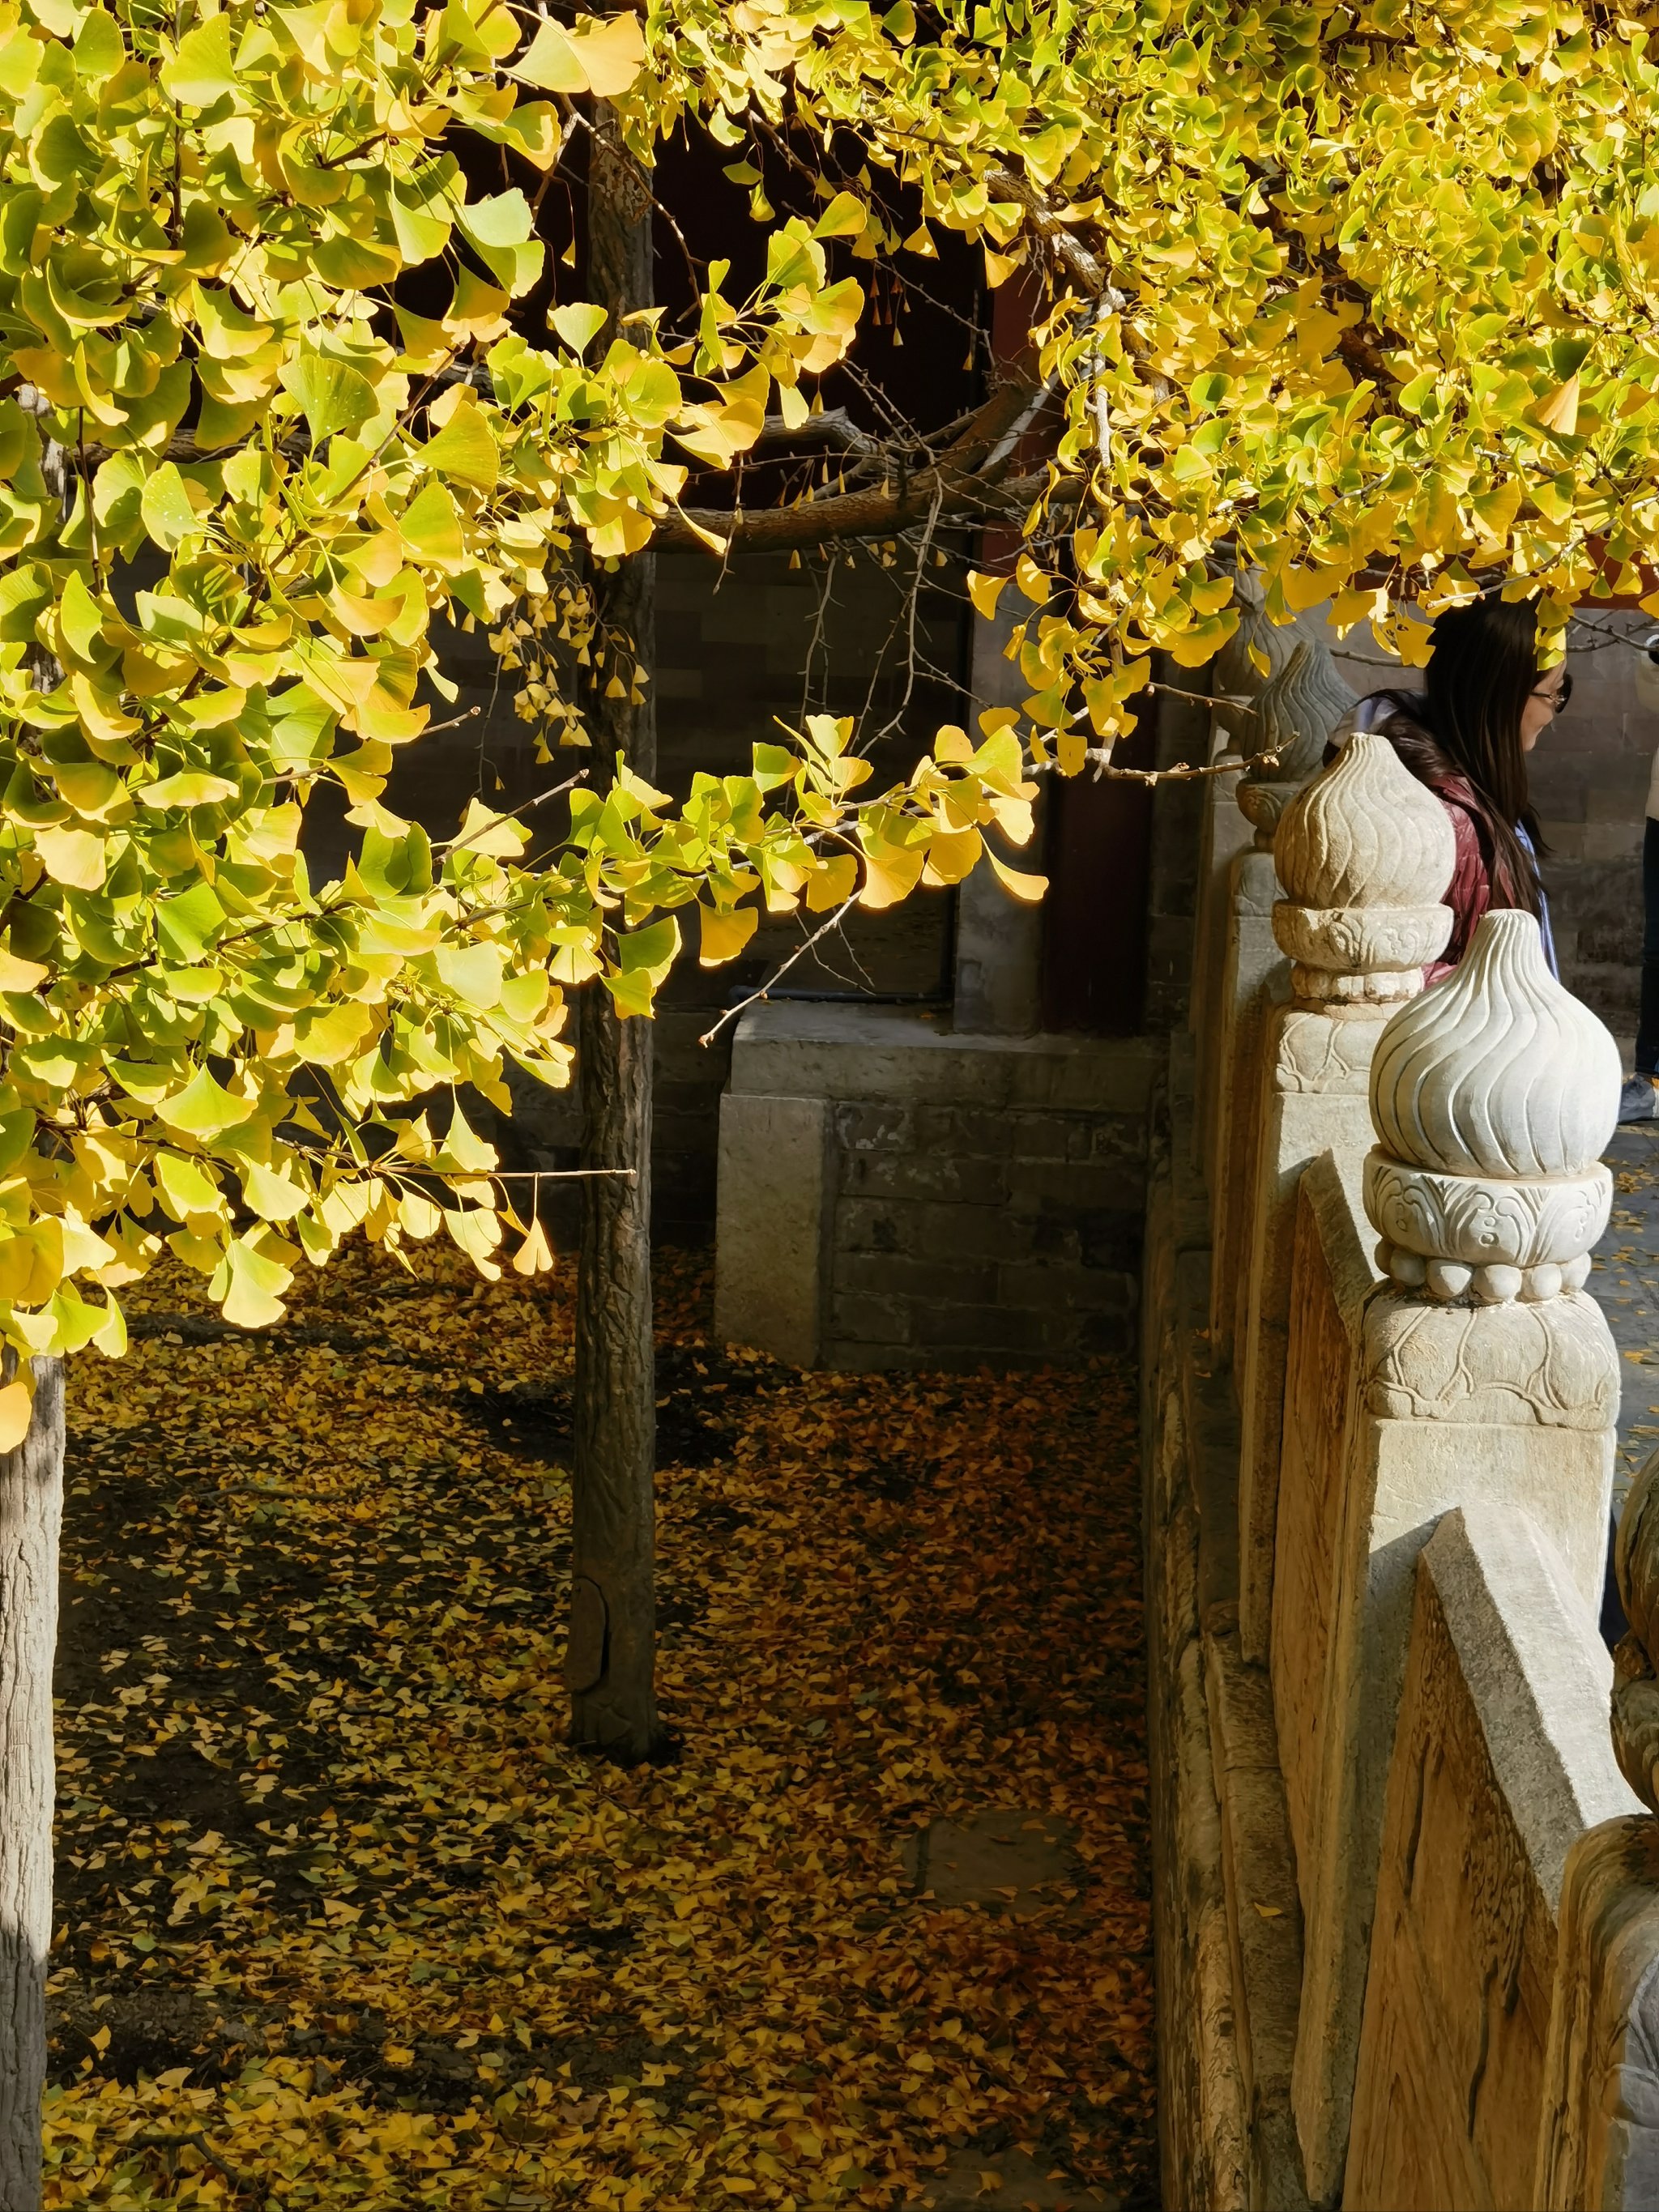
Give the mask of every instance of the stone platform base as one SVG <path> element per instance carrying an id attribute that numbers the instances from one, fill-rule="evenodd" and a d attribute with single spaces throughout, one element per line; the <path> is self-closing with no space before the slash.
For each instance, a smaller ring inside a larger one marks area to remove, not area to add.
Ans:
<path id="1" fill-rule="evenodd" d="M 739 1024 L 720 1121 L 715 1324 L 722 1337 L 803 1364 L 848 1370 L 1062 1363 L 1133 1348 L 1146 1193 L 1148 1103 L 1162 1042 L 1042 1035 L 1024 1038 L 951 1033 L 941 1018 L 896 1008 L 782 1002 L 755 1007 Z"/>
<path id="2" fill-rule="evenodd" d="M 1155 1115 L 1147 1224 L 1142 1414 L 1155 1924 L 1158 2001 L 1160 2148 L 1165 2203 L 1223 2212 L 1306 2212 L 1307 2202 L 1291 2112 L 1290 2083 L 1302 1970 L 1302 1922 L 1267 1671 L 1242 1659 L 1238 1638 L 1238 1428 L 1229 1370 L 1210 1349 L 1210 1227 L 1193 1156 L 1190 1039 L 1173 1040 L 1167 1111 Z"/>

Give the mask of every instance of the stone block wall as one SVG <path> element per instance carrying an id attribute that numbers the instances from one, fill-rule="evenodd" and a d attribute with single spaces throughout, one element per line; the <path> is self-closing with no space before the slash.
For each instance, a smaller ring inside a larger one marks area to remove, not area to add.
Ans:
<path id="1" fill-rule="evenodd" d="M 717 1322 L 726 1337 L 842 1369 L 1067 1362 L 1129 1347 L 1134 1334 L 1145 1202 L 1147 1106 L 1156 1051 L 1144 1040 L 954 1036 L 942 1021 L 902 1009 L 795 1005 L 760 1006 L 744 1017 L 732 1054 L 731 1086 L 722 1107 Z M 800 1174 L 821 1128 L 825 1162 L 814 1229 L 776 1231 L 775 1151 L 784 1126 L 799 1130 Z"/>
<path id="2" fill-rule="evenodd" d="M 1639 613 L 1597 614 L 1571 628 L 1573 696 L 1567 709 L 1548 729 L 1529 763 L 1530 784 L 1552 854 L 1546 873 L 1564 980 L 1622 1037 L 1632 1036 L 1636 1026 L 1643 918 L 1641 856 L 1650 773 L 1659 739 L 1659 715 L 1634 645 L 1656 628 L 1651 617 Z"/>

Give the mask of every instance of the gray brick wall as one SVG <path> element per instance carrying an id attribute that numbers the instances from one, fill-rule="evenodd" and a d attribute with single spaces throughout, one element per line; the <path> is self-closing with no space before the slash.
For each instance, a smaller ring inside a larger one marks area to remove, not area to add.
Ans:
<path id="1" fill-rule="evenodd" d="M 817 1250 L 776 1252 L 778 1292 L 814 1267 L 821 1272 L 820 1364 L 842 1369 L 1066 1363 L 1131 1347 L 1135 1332 L 1153 1046 L 1146 1040 L 958 1037 L 921 1018 L 890 1010 L 769 1006 L 748 1018 L 732 1057 L 733 1091 L 829 1101 L 829 1163 Z M 722 1157 L 731 1202 L 740 1213 L 744 1176 L 757 1173 L 735 1146 Z M 750 1308 L 749 1328 L 765 1330 L 765 1295 Z"/>
<path id="2" fill-rule="evenodd" d="M 829 1270 L 829 1312 L 823 1356 L 830 1365 L 964 1364 L 1038 1358 L 1064 1362 L 1129 1347 L 1136 1313 L 1146 1159 L 1145 1114 L 859 1103 L 840 1103 L 833 1121 L 837 1194 Z"/>

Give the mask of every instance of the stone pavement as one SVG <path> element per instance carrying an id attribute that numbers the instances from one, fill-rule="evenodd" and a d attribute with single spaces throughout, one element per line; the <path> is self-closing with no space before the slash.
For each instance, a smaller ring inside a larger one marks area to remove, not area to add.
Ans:
<path id="1" fill-rule="evenodd" d="M 1621 1507 L 1634 1474 L 1659 1443 L 1659 1125 L 1620 1127 L 1604 1157 L 1615 1178 L 1615 1194 L 1608 1231 L 1596 1249 L 1589 1289 L 1600 1301 L 1621 1355 L 1622 1378 L 1614 1507 Z"/>
<path id="2" fill-rule="evenodd" d="M 1074 1873 L 1072 1825 L 1051 1814 L 1002 1808 L 969 1813 L 957 1820 L 938 1819 L 905 1839 L 899 1854 L 913 1887 L 944 1905 L 1017 1915 L 1043 1909 Z M 1118 2212 L 1120 2199 L 1103 2191 L 1079 2187 L 1025 2149 L 1014 2146 L 995 2154 L 973 2148 L 959 2153 L 922 2201 L 935 2212 Z"/>

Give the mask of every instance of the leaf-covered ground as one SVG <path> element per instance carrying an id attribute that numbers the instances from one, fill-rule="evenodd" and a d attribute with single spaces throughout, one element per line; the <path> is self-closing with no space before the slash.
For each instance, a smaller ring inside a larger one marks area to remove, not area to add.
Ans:
<path id="1" fill-rule="evenodd" d="M 360 1248 L 310 1281 L 289 1322 L 264 1340 L 223 1333 L 178 1280 L 157 1280 L 130 1359 L 76 1363 L 65 1553 L 54 2079 L 46 2120 L 49 2206 L 678 2208 L 923 2203 L 961 2163 L 995 2178 L 999 2159 L 1098 2184 L 1130 2207 L 1157 2203 L 1133 1401 L 1126 1374 L 969 1379 L 811 1376 L 708 1346 L 705 1277 L 672 1262 L 661 1293 L 663 1703 L 678 1747 L 668 1764 L 623 1772 L 561 1741 L 559 1601 L 568 1562 L 568 1284 L 479 1284 L 457 1255 L 422 1255 L 414 1279 Z M 914 1889 L 896 1848 L 933 1819 L 994 1806 L 1066 1820 L 1077 1835 L 1072 1869 L 1034 1912 L 943 1904 Z"/>

